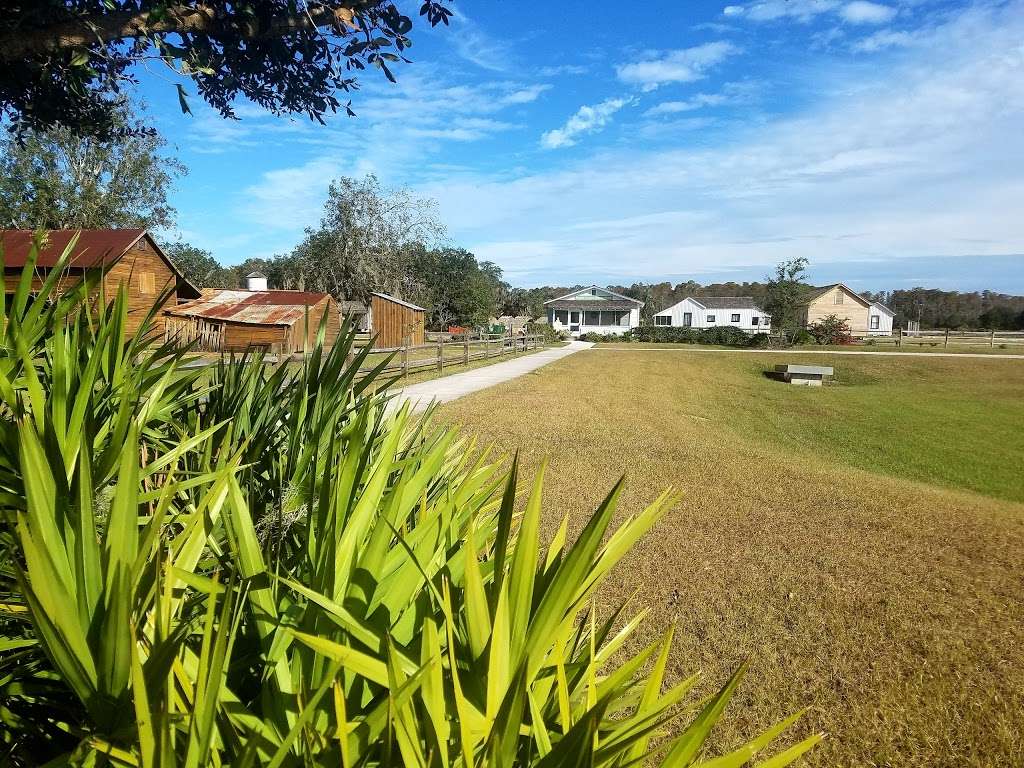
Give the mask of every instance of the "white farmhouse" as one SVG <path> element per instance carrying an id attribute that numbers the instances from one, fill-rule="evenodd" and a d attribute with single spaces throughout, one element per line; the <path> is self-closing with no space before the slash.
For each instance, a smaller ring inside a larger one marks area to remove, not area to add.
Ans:
<path id="1" fill-rule="evenodd" d="M 705 328 L 724 326 L 733 326 L 752 333 L 770 331 L 770 316 L 755 304 L 752 297 L 695 297 L 691 296 L 655 314 L 653 320 L 654 326 Z"/>
<path id="2" fill-rule="evenodd" d="M 891 335 L 892 331 L 894 312 L 883 304 L 879 302 L 871 302 L 869 310 L 868 336 Z"/>
<path id="3" fill-rule="evenodd" d="M 545 302 L 548 321 L 556 331 L 565 331 L 575 337 L 586 333 L 613 334 L 625 334 L 640 324 L 640 310 L 645 303 L 597 286 L 590 286 Z"/>

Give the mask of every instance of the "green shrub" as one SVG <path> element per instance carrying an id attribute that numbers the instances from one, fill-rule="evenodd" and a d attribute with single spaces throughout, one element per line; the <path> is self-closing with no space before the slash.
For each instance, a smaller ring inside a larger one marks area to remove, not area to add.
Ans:
<path id="1" fill-rule="evenodd" d="M 816 343 L 815 337 L 806 329 L 800 328 L 793 332 L 792 336 L 791 343 L 795 345 L 804 345 Z"/>
<path id="2" fill-rule="evenodd" d="M 745 347 L 754 344 L 768 344 L 757 337 L 767 338 L 767 334 L 750 334 L 734 326 L 720 326 L 701 329 L 689 327 L 653 326 L 641 326 L 631 330 L 632 340 L 654 343 L 682 343 Z"/>
<path id="3" fill-rule="evenodd" d="M 853 340 L 850 327 L 846 321 L 833 314 L 825 317 L 809 326 L 808 332 L 814 339 L 816 343 L 824 345 L 842 345 L 851 344 Z"/>
<path id="4" fill-rule="evenodd" d="M 32 263 L 0 321 L 0 342 L 15 353 L 0 356 L 0 592 L 0 699 L 7 762 L 16 765 L 208 766 L 449 766 L 694 764 L 743 673 L 742 666 L 716 695 L 702 702 L 687 701 L 696 677 L 664 689 L 672 631 L 625 660 L 620 653 L 642 616 L 595 616 L 592 598 L 608 573 L 676 500 L 671 491 L 612 531 L 622 484 L 618 483 L 571 545 L 567 517 L 545 553 L 539 549 L 543 468 L 520 504 L 518 466 L 504 470 L 457 432 L 411 418 L 355 377 L 367 353 L 354 351 L 351 327 L 329 351 L 319 341 L 299 367 L 269 366 L 259 355 L 223 360 L 210 372 L 183 367 L 186 353 L 148 340 L 149 322 L 124 342 L 127 303 L 123 292 L 98 312 L 84 302 L 85 290 L 58 295 L 50 278 L 30 303 Z M 768 746 L 796 719 L 795 715 L 722 759 L 718 765 L 740 765 Z M 787 765 L 819 740 L 815 735 L 779 753 L 770 764 Z"/>

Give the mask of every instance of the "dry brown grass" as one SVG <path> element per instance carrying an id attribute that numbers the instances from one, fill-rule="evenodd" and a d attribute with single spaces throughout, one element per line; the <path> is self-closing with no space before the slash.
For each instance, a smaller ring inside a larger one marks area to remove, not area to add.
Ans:
<path id="1" fill-rule="evenodd" d="M 630 479 L 621 514 L 637 511 L 668 483 L 684 489 L 686 498 L 636 550 L 618 571 L 604 599 L 610 604 L 634 593 L 652 609 L 647 638 L 672 621 L 679 627 L 673 667 L 676 677 L 701 669 L 709 692 L 747 655 L 752 659 L 751 673 L 717 738 L 727 746 L 803 706 L 812 707 L 801 728 L 831 734 L 808 762 L 820 766 L 1024 766 L 1024 504 L 859 469 L 735 429 L 727 403 L 778 383 L 758 380 L 748 358 L 614 353 L 584 352 L 530 375 L 446 406 L 439 415 L 504 448 L 520 447 L 528 464 L 551 457 L 546 496 L 548 534 L 568 512 L 577 528 L 622 472 Z M 1024 366 L 1012 361 L 957 362 L 972 381 L 998 380 L 1024 397 Z M 920 366 L 949 362 L 919 361 L 902 381 L 889 369 L 877 396 L 920 379 Z M 869 378 L 877 365 L 900 366 L 900 361 L 843 358 L 840 364 Z M 902 427 L 898 412 L 879 423 L 877 440 L 896 440 Z M 780 407 L 770 397 L 764 408 Z"/>

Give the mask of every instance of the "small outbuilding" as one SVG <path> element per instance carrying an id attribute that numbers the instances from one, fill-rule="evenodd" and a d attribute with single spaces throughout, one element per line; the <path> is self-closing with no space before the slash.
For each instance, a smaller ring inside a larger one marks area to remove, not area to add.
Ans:
<path id="1" fill-rule="evenodd" d="M 691 296 L 655 314 L 653 318 L 654 326 L 693 328 L 707 328 L 729 326 L 736 327 L 749 333 L 768 333 L 771 327 L 771 317 L 750 297 L 719 297 Z"/>
<path id="2" fill-rule="evenodd" d="M 290 290 L 215 290 L 205 290 L 199 299 L 165 310 L 165 334 L 167 339 L 185 343 L 195 342 L 198 349 L 209 351 L 242 351 L 253 348 L 262 348 L 274 353 L 287 354 L 303 351 L 315 342 L 322 318 L 326 315 L 325 345 L 333 345 L 340 331 L 340 312 L 337 304 L 329 294 Z"/>
<path id="3" fill-rule="evenodd" d="M 371 294 L 369 305 L 359 301 L 345 300 L 340 303 L 344 319 L 354 321 L 358 331 L 370 334 L 374 339 L 374 347 L 381 349 L 391 349 L 407 345 L 419 345 L 424 343 L 425 335 L 425 308 L 384 293 L 376 292 Z"/>

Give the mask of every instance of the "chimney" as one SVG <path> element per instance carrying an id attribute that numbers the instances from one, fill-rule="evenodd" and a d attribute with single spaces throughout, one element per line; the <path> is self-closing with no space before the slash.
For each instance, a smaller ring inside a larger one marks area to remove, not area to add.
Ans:
<path id="1" fill-rule="evenodd" d="M 268 289 L 267 278 L 265 275 L 259 272 L 253 272 L 244 277 L 245 285 L 245 289 L 248 291 L 265 291 Z"/>

